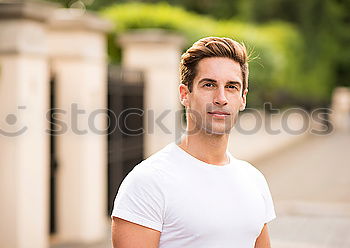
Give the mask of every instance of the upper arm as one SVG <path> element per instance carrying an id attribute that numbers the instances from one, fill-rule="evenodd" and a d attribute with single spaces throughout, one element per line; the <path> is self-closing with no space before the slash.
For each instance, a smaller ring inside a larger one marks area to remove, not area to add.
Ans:
<path id="1" fill-rule="evenodd" d="M 112 240 L 113 248 L 158 248 L 160 236 L 160 232 L 156 230 L 139 225 L 122 219 L 116 217 L 112 217 Z"/>
<path id="2" fill-rule="evenodd" d="M 260 234 L 256 240 L 254 248 L 271 248 L 270 239 L 268 231 L 267 224 L 264 224 L 264 226 Z"/>

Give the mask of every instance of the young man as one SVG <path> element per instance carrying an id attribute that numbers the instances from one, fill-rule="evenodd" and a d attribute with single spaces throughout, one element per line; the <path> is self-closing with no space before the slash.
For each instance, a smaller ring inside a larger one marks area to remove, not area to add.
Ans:
<path id="1" fill-rule="evenodd" d="M 187 131 L 178 144 L 172 143 L 139 164 L 130 172 L 123 182 L 116 197 L 112 218 L 112 239 L 114 248 L 230 248 L 270 248 L 269 236 L 266 224 L 276 217 L 268 186 L 263 175 L 249 163 L 234 158 L 227 150 L 229 134 L 237 118 L 238 112 L 244 110 L 246 103 L 248 80 L 247 52 L 244 46 L 233 40 L 226 38 L 208 37 L 198 41 L 183 54 L 180 65 L 181 79 L 179 90 L 181 103 L 186 107 Z"/>

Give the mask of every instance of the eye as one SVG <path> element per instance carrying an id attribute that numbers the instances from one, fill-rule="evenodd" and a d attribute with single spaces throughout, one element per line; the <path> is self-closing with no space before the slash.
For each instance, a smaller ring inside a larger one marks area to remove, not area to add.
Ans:
<path id="1" fill-rule="evenodd" d="M 207 87 L 213 87 L 216 86 L 212 83 L 206 83 L 202 86 Z"/>
<path id="2" fill-rule="evenodd" d="M 233 89 L 238 90 L 238 87 L 235 85 L 232 84 L 225 86 L 230 89 Z"/>

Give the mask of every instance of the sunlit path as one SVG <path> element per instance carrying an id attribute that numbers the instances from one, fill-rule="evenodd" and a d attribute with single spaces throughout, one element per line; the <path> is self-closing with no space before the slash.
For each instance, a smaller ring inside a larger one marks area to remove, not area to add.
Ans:
<path id="1" fill-rule="evenodd" d="M 350 247 L 350 131 L 326 136 L 312 136 L 301 142 L 268 159 L 255 164 L 264 174 L 268 180 L 275 202 L 278 218 L 271 225 L 271 235 L 274 248 L 285 248 L 289 247 L 300 248 Z"/>

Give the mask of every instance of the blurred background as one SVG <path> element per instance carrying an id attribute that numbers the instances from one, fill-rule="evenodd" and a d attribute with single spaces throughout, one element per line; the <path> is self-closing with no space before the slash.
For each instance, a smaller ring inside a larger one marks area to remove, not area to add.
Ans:
<path id="1" fill-rule="evenodd" d="M 71 248 L 95 248 L 110 247 L 109 218 L 116 192 L 123 178 L 140 161 L 180 137 L 184 130 L 183 110 L 178 102 L 177 87 L 179 82 L 178 65 L 181 54 L 194 42 L 205 36 L 225 36 L 244 43 L 250 54 L 249 91 L 246 110 L 240 117 L 238 125 L 232 132 L 229 149 L 236 157 L 249 161 L 263 172 L 269 183 L 278 218 L 269 224 L 273 248 L 350 248 L 350 0 L 310 0 L 306 1 L 280 0 L 185 0 L 154 1 L 70 0 L 31 1 L 25 0 L 1 0 L 0 5 L 0 234 L 0 247 Z"/>

